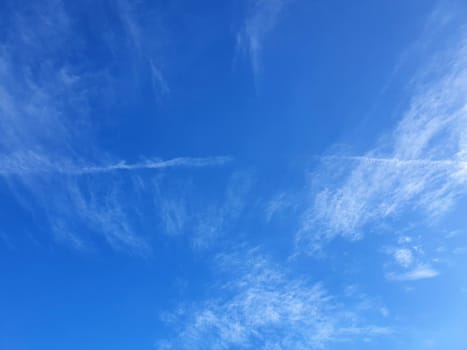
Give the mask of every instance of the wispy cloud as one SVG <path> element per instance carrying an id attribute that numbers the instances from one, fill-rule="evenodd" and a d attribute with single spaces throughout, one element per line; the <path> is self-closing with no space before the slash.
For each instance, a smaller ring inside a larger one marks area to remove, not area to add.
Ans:
<path id="1" fill-rule="evenodd" d="M 282 10 L 289 1 L 290 0 L 249 0 L 246 16 L 243 26 L 237 35 L 237 49 L 244 53 L 248 56 L 251 63 L 254 74 L 257 77 L 261 69 L 260 66 L 261 55 L 265 41 L 269 33 L 273 30 L 276 25 Z"/>
<path id="2" fill-rule="evenodd" d="M 151 40 L 147 40 L 148 35 L 147 30 L 142 23 L 142 19 L 148 10 L 147 8 L 140 9 L 142 3 L 130 2 L 126 0 L 120 0 L 116 2 L 116 8 L 122 24 L 126 38 L 129 44 L 129 48 L 135 53 L 133 60 L 134 68 L 141 74 L 139 67 L 143 66 L 143 77 L 148 73 L 151 79 L 153 89 L 157 97 L 168 94 L 170 90 L 168 83 L 165 76 L 161 62 L 162 53 L 157 44 L 161 39 L 153 36 L 158 33 L 150 32 Z M 151 23 L 159 23 L 158 12 L 151 11 Z"/>
<path id="3" fill-rule="evenodd" d="M 240 221 L 245 222 L 246 218 L 242 215 L 245 211 L 252 180 L 248 173 L 240 173 L 234 172 L 231 176 L 229 173 L 227 184 L 209 184 L 207 188 L 203 184 L 191 182 L 182 184 L 173 182 L 167 177 L 158 181 L 154 185 L 154 202 L 162 230 L 169 235 L 174 236 L 183 234 L 194 249 L 199 250 L 210 249 L 216 246 L 224 239 L 228 239 L 233 227 L 237 227 Z M 215 187 L 215 198 L 210 195 Z"/>
<path id="4" fill-rule="evenodd" d="M 160 349 L 186 349 L 231 348 L 236 347 L 250 349 L 309 349 L 320 348 L 334 342 L 351 342 L 392 333 L 390 328 L 365 323 L 360 314 L 341 305 L 327 292 L 321 284 L 313 284 L 303 278 L 289 276 L 284 269 L 277 266 L 253 250 L 246 254 L 225 254 L 219 257 L 218 263 L 222 266 L 222 274 L 228 274 L 229 278 L 227 283 L 211 289 L 210 295 L 221 295 L 189 307 L 179 308 L 179 312 L 165 318 L 172 321 L 169 324 L 177 335 L 172 340 L 164 340 L 158 343 Z"/>
<path id="5" fill-rule="evenodd" d="M 394 253 L 394 258 L 397 263 L 403 267 L 407 267 L 411 265 L 413 262 L 413 255 L 411 250 L 406 248 L 398 248 Z"/>
<path id="6" fill-rule="evenodd" d="M 313 175 L 312 195 L 314 199 L 304 215 L 297 239 L 309 243 L 309 249 L 317 249 L 323 241 L 340 235 L 354 240 L 361 237 L 370 224 L 380 223 L 384 220 L 412 212 L 422 212 L 430 223 L 449 210 L 460 196 L 465 196 L 467 179 L 467 50 L 466 34 L 464 31 L 456 47 L 449 53 L 438 59 L 440 70 L 425 72 L 424 79 L 420 80 L 408 107 L 397 126 L 373 149 L 361 156 L 329 155 L 321 157 L 322 168 Z"/>
<path id="7" fill-rule="evenodd" d="M 102 150 L 96 137 L 100 130 L 102 119 L 94 111 L 99 109 L 101 100 L 111 99 L 114 85 L 126 85 L 128 76 L 109 77 L 109 67 L 130 61 L 136 65 L 139 58 L 118 57 L 114 62 L 111 54 L 104 67 L 81 54 L 89 43 L 79 24 L 80 18 L 72 18 L 75 14 L 59 0 L 51 0 L 24 6 L 11 6 L 11 13 L 6 15 L 0 46 L 0 185 L 7 185 L 10 192 L 30 214 L 37 227 L 50 234 L 58 241 L 63 241 L 77 249 L 89 249 L 92 242 L 102 240 L 114 248 L 144 255 L 151 250 L 148 228 L 154 226 L 150 215 L 142 215 L 145 208 L 155 213 L 154 203 L 145 207 L 148 200 L 141 197 L 155 197 L 154 189 L 148 186 L 142 191 L 141 182 L 149 182 L 147 171 L 181 167 L 203 167 L 223 164 L 229 161 L 227 157 L 147 159 L 132 163 L 123 161 L 106 150 Z M 143 59 L 146 69 L 157 75 L 158 84 L 162 83 L 162 74 L 155 65 L 154 50 L 150 50 L 133 8 L 125 1 L 120 1 L 117 7 L 127 36 L 133 47 Z M 112 29 L 102 26 L 102 32 L 96 32 L 94 39 L 104 44 L 102 49 L 113 53 L 121 51 L 132 54 L 124 40 L 114 41 L 109 39 L 119 27 L 117 21 Z M 117 79 L 122 79 L 121 84 L 109 84 Z"/>
<path id="8" fill-rule="evenodd" d="M 406 272 L 400 273 L 389 273 L 385 276 L 390 280 L 399 281 L 411 281 L 436 277 L 440 273 L 428 265 L 419 265 L 414 268 Z"/>
<path id="9" fill-rule="evenodd" d="M 385 265 L 385 278 L 391 281 L 413 281 L 432 278 L 438 276 L 440 272 L 440 268 L 445 262 L 449 260 L 448 253 L 444 248 L 440 249 L 440 242 L 444 245 L 451 245 L 455 242 L 449 242 L 448 238 L 442 234 L 438 234 L 438 238 L 431 238 L 424 235 L 415 235 L 412 237 L 403 236 L 397 240 L 397 246 L 387 247 L 383 250 L 390 256 L 390 260 Z"/>
<path id="10" fill-rule="evenodd" d="M 282 211 L 290 207 L 291 205 L 290 200 L 285 193 L 280 193 L 266 203 L 265 204 L 265 208 L 264 208 L 266 220 L 268 222 L 270 222 L 273 218 L 275 216 Z"/>
<path id="11" fill-rule="evenodd" d="M 128 163 L 121 161 L 104 165 L 90 165 L 83 162 L 73 162 L 68 159 L 55 160 L 51 160 L 46 156 L 41 155 L 31 152 L 25 153 L 17 153 L 5 156 L 0 156 L 0 175 L 8 176 L 9 175 L 22 175 L 45 174 L 83 175 L 90 174 L 108 173 L 122 171 L 131 171 L 155 169 L 162 169 L 178 167 L 201 167 L 225 164 L 231 159 L 228 157 L 216 157 L 198 158 L 180 157 L 168 160 L 164 160 L 154 159 L 136 163 Z"/>
<path id="12" fill-rule="evenodd" d="M 432 168 L 437 168 L 441 169 L 446 168 L 450 169 L 454 168 L 458 168 L 461 170 L 467 167 L 467 160 L 435 159 L 409 159 L 387 158 L 383 158 L 360 156 L 324 156 L 319 158 L 322 160 L 329 160 L 344 161 L 346 160 L 360 162 L 373 163 L 378 164 L 376 163 L 386 164 L 390 166 L 401 167 L 408 167 L 412 166 L 415 167 L 426 166 Z"/>
<path id="13" fill-rule="evenodd" d="M 225 236 L 232 232 L 233 228 L 238 228 L 239 220 L 247 222 L 248 218 L 245 214 L 248 203 L 248 196 L 252 190 L 254 179 L 252 175 L 246 172 L 235 172 L 231 176 L 226 188 L 223 198 L 218 202 L 208 207 L 206 211 L 201 213 L 196 217 L 195 230 L 193 240 L 194 247 L 201 248 L 207 248 L 219 238 L 225 238 Z"/>

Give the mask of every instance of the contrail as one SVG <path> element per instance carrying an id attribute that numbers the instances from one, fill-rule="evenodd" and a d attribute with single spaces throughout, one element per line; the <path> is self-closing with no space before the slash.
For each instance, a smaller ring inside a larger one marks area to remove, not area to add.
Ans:
<path id="1" fill-rule="evenodd" d="M 177 167 L 202 167 L 225 164 L 231 160 L 229 157 L 215 157 L 199 158 L 180 157 L 167 160 L 152 160 L 144 162 L 128 164 L 124 162 L 121 162 L 104 166 L 91 166 L 78 168 L 78 173 L 84 174 L 89 173 L 101 173 L 117 171 L 128 171 L 148 169 L 159 169 Z"/>
<path id="2" fill-rule="evenodd" d="M 11 175 L 54 174 L 73 175 L 80 175 L 106 173 L 121 171 L 151 170 L 181 167 L 201 167 L 221 165 L 231 161 L 231 157 L 207 157 L 201 158 L 179 157 L 167 160 L 153 159 L 135 163 L 127 163 L 124 161 L 102 165 L 91 165 L 84 163 L 75 162 L 65 159 L 61 159 L 57 161 L 53 161 L 48 158 L 37 154 L 30 153 L 28 154 L 17 154 L 0 157 L 0 175 L 6 176 Z"/>
<path id="3" fill-rule="evenodd" d="M 384 163 L 399 166 L 427 166 L 450 167 L 467 167 L 467 161 L 459 160 L 432 159 L 411 159 L 389 158 L 376 157 L 360 156 L 322 156 L 318 159 L 327 160 L 344 160 L 364 162 L 373 163 Z"/>

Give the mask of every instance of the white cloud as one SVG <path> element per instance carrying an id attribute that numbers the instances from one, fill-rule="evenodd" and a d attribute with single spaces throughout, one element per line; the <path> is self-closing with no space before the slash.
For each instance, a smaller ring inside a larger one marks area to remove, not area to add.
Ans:
<path id="1" fill-rule="evenodd" d="M 308 243 L 309 249 L 318 249 L 323 240 L 328 240 L 340 235 L 352 239 L 359 239 L 367 227 L 401 215 L 416 212 L 424 213 L 429 223 L 450 210 L 458 198 L 466 193 L 467 173 L 466 144 L 467 126 L 467 44 L 466 33 L 463 33 L 462 38 L 454 49 L 437 65 L 439 70 L 427 72 L 424 80 L 420 81 L 407 109 L 396 127 L 373 149 L 361 156 L 325 156 L 321 158 L 323 167 L 313 175 L 312 196 L 313 200 L 303 216 L 297 240 Z"/>
<path id="2" fill-rule="evenodd" d="M 275 28 L 281 12 L 286 4 L 290 0 L 250 0 L 248 3 L 248 7 L 245 21 L 241 30 L 237 35 L 237 48 L 241 51 L 245 52 L 249 57 L 255 76 L 259 75 L 260 69 L 260 58 L 264 43 L 268 35 Z"/>
<path id="3" fill-rule="evenodd" d="M 411 281 L 423 279 L 427 279 L 436 277 L 439 273 L 430 266 L 428 265 L 417 265 L 415 268 L 409 271 L 401 273 L 389 273 L 386 275 L 387 279 L 397 281 Z"/>
<path id="4" fill-rule="evenodd" d="M 157 45 L 160 40 L 157 36 L 157 32 L 151 31 L 149 34 L 142 22 L 142 18 L 149 10 L 142 5 L 142 3 L 120 0 L 115 3 L 117 12 L 124 30 L 124 34 L 128 42 L 129 50 L 134 52 L 134 70 L 140 74 L 140 66 L 143 66 L 143 75 L 150 74 L 153 89 L 156 97 L 161 97 L 169 93 L 170 89 L 160 62 L 162 57 L 162 53 L 160 49 Z M 159 12 L 155 11 L 151 11 L 151 23 L 159 23 L 160 19 L 158 18 Z M 152 40 L 146 40 L 149 35 Z"/>
<path id="5" fill-rule="evenodd" d="M 172 194 L 166 197 L 161 194 L 159 190 L 157 191 L 159 193 L 155 200 L 157 201 L 156 205 L 159 209 L 159 213 L 162 225 L 165 232 L 170 235 L 175 235 L 182 234 L 187 228 L 190 222 L 191 217 L 184 198 L 180 196 Z"/>
<path id="6" fill-rule="evenodd" d="M 332 296 L 327 293 L 321 284 L 313 284 L 304 279 L 291 277 L 281 268 L 273 264 L 253 251 L 245 256 L 237 254 L 231 255 L 224 255 L 219 258 L 220 263 L 224 268 L 221 273 L 229 275 L 227 283 L 211 289 L 209 294 L 219 296 L 186 308 L 169 318 L 176 336 L 169 341 L 162 340 L 160 349 L 223 349 L 227 348 L 260 349 L 309 349 L 320 348 L 334 342 L 350 342 L 382 335 L 387 335 L 392 332 L 391 328 L 365 324 L 358 312 L 343 308 Z"/>
<path id="7" fill-rule="evenodd" d="M 405 232 L 398 238 L 396 246 L 389 246 L 384 249 L 385 253 L 389 255 L 391 259 L 384 265 L 386 278 L 390 280 L 416 280 L 436 277 L 442 269 L 452 263 L 455 258 L 456 252 L 455 247 L 459 247 L 459 243 L 455 237 L 449 237 L 451 231 L 440 232 L 436 231 L 431 237 L 426 234 L 414 234 L 408 239 Z"/>
<path id="8" fill-rule="evenodd" d="M 162 94 L 167 94 L 171 91 L 166 80 L 162 72 L 160 65 L 159 66 L 155 64 L 154 60 L 150 60 L 150 68 L 152 77 L 153 87 L 156 89 L 160 90 Z"/>
<path id="9" fill-rule="evenodd" d="M 132 171 L 154 169 L 163 169 L 177 167 L 200 167 L 225 164 L 231 159 L 228 157 L 212 157 L 200 158 L 180 157 L 167 160 L 151 159 L 136 163 L 127 163 L 124 161 L 101 165 L 90 165 L 82 161 L 73 161 L 68 158 L 58 158 L 52 159 L 46 156 L 32 152 L 17 152 L 12 154 L 0 155 L 0 175 L 6 176 L 13 175 L 36 175 L 52 173 L 53 174 L 74 175 L 76 176 L 90 174 L 108 173 L 120 171 Z"/>
<path id="10" fill-rule="evenodd" d="M 394 258 L 398 264 L 402 266 L 402 267 L 406 267 L 410 266 L 413 262 L 413 256 L 411 250 L 404 248 L 399 248 L 401 249 L 397 249 L 394 253 Z"/>

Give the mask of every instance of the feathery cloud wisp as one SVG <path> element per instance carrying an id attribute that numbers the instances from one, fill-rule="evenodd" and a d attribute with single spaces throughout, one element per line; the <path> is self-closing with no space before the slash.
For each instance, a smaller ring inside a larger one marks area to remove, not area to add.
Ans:
<path id="1" fill-rule="evenodd" d="M 268 35 L 275 27 L 281 12 L 288 1 L 289 0 L 250 0 L 248 3 L 249 5 L 243 27 L 237 35 L 237 49 L 246 53 L 248 56 L 251 63 L 254 75 L 257 77 L 260 71 L 260 58 L 264 43 Z"/>
<path id="2" fill-rule="evenodd" d="M 37 227 L 42 227 L 56 239 L 79 249 L 87 249 L 89 241 L 102 239 L 114 248 L 137 254 L 146 254 L 150 249 L 147 229 L 150 215 L 142 215 L 141 210 L 155 211 L 155 207 L 145 208 L 140 183 L 153 181 L 142 174 L 142 170 L 182 167 L 200 167 L 223 164 L 229 160 L 225 157 L 149 159 L 134 163 L 112 160 L 120 158 L 100 148 L 95 137 L 102 126 L 99 113 L 92 113 L 101 107 L 100 103 L 113 97 L 115 85 L 128 86 L 129 81 L 134 82 L 134 73 L 152 71 L 154 83 L 162 84 L 164 91 L 168 88 L 154 56 L 157 50 L 144 41 L 145 34 L 139 9 L 122 0 L 107 9 L 117 13 L 112 31 L 122 26 L 124 36 L 130 43 L 130 51 L 126 40 L 114 41 L 103 23 L 104 30 L 95 32 L 95 38 L 110 55 L 101 55 L 109 61 L 102 65 L 92 61 L 93 57 L 79 56 L 87 49 L 86 45 L 95 45 L 95 41 L 90 41 L 80 25 L 82 18 L 74 18 L 73 7 L 68 7 L 60 0 L 47 1 L 11 7 L 14 16 L 7 16 L 0 44 L 0 184 L 8 188 L 13 200 L 18 200 L 31 215 Z M 130 73 L 110 76 L 111 67 L 132 64 L 134 69 L 122 71 Z M 145 196 L 155 196 L 152 186 L 146 186 Z M 125 52 L 125 57 L 115 57 L 114 52 Z M 120 84 L 110 84 L 116 79 L 120 79 Z M 107 174 L 105 181 L 101 176 L 89 175 Z M 143 216 L 147 222 L 138 221 Z"/>
<path id="3" fill-rule="evenodd" d="M 228 273 L 234 271 L 234 277 L 220 287 L 223 297 L 211 299 L 192 307 L 185 308 L 183 312 L 167 318 L 173 320 L 177 335 L 173 340 L 160 342 L 160 349 L 203 349 L 216 347 L 225 348 L 235 347 L 261 349 L 310 349 L 319 348 L 334 342 L 351 342 L 359 339 L 387 335 L 392 332 L 391 328 L 366 324 L 357 312 L 343 308 L 324 289 L 321 284 L 311 284 L 307 281 L 299 278 L 292 278 L 284 271 L 256 253 L 249 252 L 246 257 L 237 254 L 221 256 L 220 261 Z"/>
<path id="4" fill-rule="evenodd" d="M 467 171 L 467 48 L 466 33 L 463 33 L 461 42 L 446 60 L 443 71 L 433 77 L 433 73 L 427 83 L 420 84 L 400 122 L 390 134 L 389 141 L 384 141 L 362 156 L 325 156 L 321 158 L 323 168 L 314 174 L 313 202 L 305 212 L 297 238 L 308 243 L 310 249 L 318 249 L 322 240 L 328 240 L 340 235 L 352 239 L 356 239 L 362 236 L 365 228 L 371 224 L 412 211 L 422 211 L 431 221 L 449 210 L 459 197 L 466 194 Z"/>

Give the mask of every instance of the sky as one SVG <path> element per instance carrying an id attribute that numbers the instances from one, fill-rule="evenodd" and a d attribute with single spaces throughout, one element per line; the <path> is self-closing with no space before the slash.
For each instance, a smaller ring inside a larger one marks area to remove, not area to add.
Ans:
<path id="1" fill-rule="evenodd" d="M 467 39 L 467 2 L 460 0 L 323 1 L 315 0 L 133 0 L 72 1 L 64 0 L 0 0 L 0 350 L 72 350 L 265 349 L 386 350 L 467 349 Z"/>

